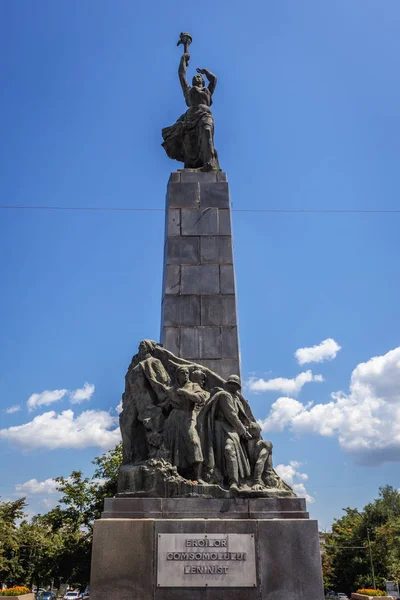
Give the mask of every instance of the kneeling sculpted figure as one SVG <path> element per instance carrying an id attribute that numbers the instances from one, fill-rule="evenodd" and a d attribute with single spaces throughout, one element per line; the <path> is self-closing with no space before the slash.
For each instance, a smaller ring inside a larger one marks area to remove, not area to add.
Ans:
<path id="1" fill-rule="evenodd" d="M 204 457 L 204 470 L 208 479 L 217 482 L 221 485 L 228 483 L 232 491 L 237 492 L 242 488 L 251 486 L 252 490 L 261 492 L 270 487 L 290 491 L 289 487 L 281 481 L 272 466 L 272 443 L 262 439 L 260 426 L 254 419 L 249 405 L 241 393 L 241 381 L 237 375 L 231 375 L 227 380 L 224 388 L 217 388 L 213 390 L 211 399 L 202 410 L 198 418 Z"/>
<path id="2" fill-rule="evenodd" d="M 249 430 L 250 421 L 246 414 L 244 406 L 238 393 L 241 389 L 240 378 L 233 374 L 227 380 L 224 388 L 216 388 L 212 397 L 199 416 L 199 424 L 201 432 L 205 457 L 205 468 L 211 480 L 215 480 L 222 484 L 226 478 L 231 489 L 238 489 L 240 481 L 245 481 L 250 477 L 251 473 L 250 461 L 245 442 L 252 439 L 252 435 Z"/>

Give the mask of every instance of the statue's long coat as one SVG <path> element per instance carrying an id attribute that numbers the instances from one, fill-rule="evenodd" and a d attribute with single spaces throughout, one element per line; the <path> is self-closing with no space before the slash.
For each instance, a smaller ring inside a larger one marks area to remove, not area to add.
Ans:
<path id="1" fill-rule="evenodd" d="M 196 420 L 197 414 L 194 403 L 189 399 L 183 395 L 178 395 L 179 386 L 176 385 L 170 389 L 169 396 L 169 400 L 172 410 L 165 424 L 164 435 L 164 441 L 166 448 L 169 453 L 169 459 L 171 464 L 179 468 L 186 468 L 203 461 L 201 446 L 199 436 L 196 427 Z M 188 385 L 191 392 L 196 393 L 200 401 L 205 401 L 208 395 L 199 385 L 189 381 Z"/>
<path id="2" fill-rule="evenodd" d="M 247 454 L 245 442 L 240 438 L 249 422 L 249 419 L 239 397 L 219 388 L 199 414 L 198 419 L 198 428 L 202 445 L 204 464 L 207 470 L 219 473 L 223 476 L 228 475 L 225 460 L 225 449 L 226 441 L 230 440 L 234 448 L 238 465 L 238 474 L 240 479 L 247 479 L 251 473 L 249 458 Z"/>

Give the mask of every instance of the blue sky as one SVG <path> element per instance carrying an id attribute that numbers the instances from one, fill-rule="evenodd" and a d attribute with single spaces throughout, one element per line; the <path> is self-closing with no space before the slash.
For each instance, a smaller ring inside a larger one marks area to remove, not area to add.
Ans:
<path id="1" fill-rule="evenodd" d="M 193 1 L 71 0 L 2 0 L 0 6 L 1 132 L 0 205 L 163 208 L 168 174 L 182 166 L 168 159 L 161 147 L 161 128 L 172 124 L 185 108 L 176 72 L 180 54 L 176 44 L 180 30 L 192 32 L 190 72 L 197 66 L 212 70 L 219 78 L 214 100 L 215 140 L 223 170 L 227 172 L 234 209 L 399 209 L 400 91 L 398 72 L 400 6 L 397 0 L 273 1 Z M 326 528 L 345 506 L 364 506 L 386 482 L 399 488 L 400 433 L 399 276 L 399 214 L 363 213 L 306 214 L 235 212 L 233 216 L 243 374 L 255 416 L 264 422 L 265 436 L 274 442 L 275 464 L 316 500 L 308 505 L 312 516 Z M 141 338 L 159 339 L 164 213 L 0 210 L 0 402 L 1 494 L 4 499 L 26 491 L 33 510 L 44 511 L 56 497 L 50 479 L 79 468 L 91 474 L 91 459 L 116 439 L 116 407 L 123 391 L 125 370 Z M 294 353 L 332 338 L 341 349 L 329 360 L 299 364 Z M 293 379 L 309 370 L 325 380 L 294 385 L 272 379 Z M 253 378 L 262 380 L 260 393 L 251 390 Z M 96 387 L 74 396 L 87 382 Z M 32 398 L 46 390 L 60 393 Z"/>

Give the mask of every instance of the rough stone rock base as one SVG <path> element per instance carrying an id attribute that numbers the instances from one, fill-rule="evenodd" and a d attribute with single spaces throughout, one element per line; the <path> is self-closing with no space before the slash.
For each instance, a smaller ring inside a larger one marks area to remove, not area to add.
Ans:
<path id="1" fill-rule="evenodd" d="M 94 529 L 91 581 L 91 600 L 101 600 L 112 598 L 120 600 L 219 600 L 226 598 L 234 600 L 320 600 L 324 598 L 317 522 L 306 519 L 275 519 L 237 518 L 232 519 L 226 518 L 209 519 L 179 518 L 107 518 L 96 521 Z M 211 534 L 224 533 L 254 534 L 255 543 L 257 582 L 254 588 L 223 587 L 193 588 L 188 587 L 172 588 L 157 586 L 157 536 L 163 533 Z"/>
<path id="2" fill-rule="evenodd" d="M 230 497 L 229 490 L 225 490 L 217 485 L 199 485 L 197 482 L 189 481 L 178 475 L 176 467 L 173 467 L 166 463 L 166 468 L 162 469 L 148 464 L 152 462 L 157 464 L 159 461 L 152 460 L 140 465 L 122 465 L 119 470 L 118 475 L 118 497 L 167 498 L 201 496 L 212 498 L 226 498 Z"/>
<path id="3" fill-rule="evenodd" d="M 232 498 L 233 492 L 218 485 L 214 484 L 203 485 L 196 482 L 185 479 L 178 474 L 176 468 L 163 461 L 163 468 L 156 467 L 162 462 L 158 460 L 151 459 L 140 465 L 121 465 L 118 474 L 118 497 L 166 498 L 183 498 L 200 497 L 212 499 Z M 283 486 L 279 488 L 267 488 L 262 491 L 253 490 L 249 487 L 244 487 L 235 492 L 235 496 L 250 498 L 280 498 L 284 497 L 291 498 L 295 496 L 292 490 L 288 486 L 286 490 Z"/>

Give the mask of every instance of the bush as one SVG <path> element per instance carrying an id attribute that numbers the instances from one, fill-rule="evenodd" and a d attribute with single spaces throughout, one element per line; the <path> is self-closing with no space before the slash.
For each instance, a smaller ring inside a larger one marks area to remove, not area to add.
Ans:
<path id="1" fill-rule="evenodd" d="M 16 596 L 20 595 L 29 594 L 30 590 L 26 587 L 20 586 L 14 586 L 14 587 L 1 590 L 0 591 L 0 596 Z"/>
<path id="2" fill-rule="evenodd" d="M 387 592 L 381 590 L 369 589 L 362 588 L 362 589 L 357 590 L 357 593 L 367 595 L 367 596 L 380 597 L 387 596 Z"/>

